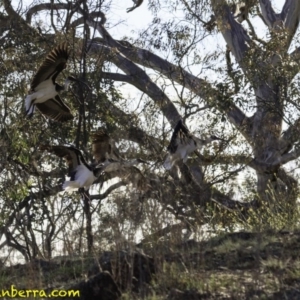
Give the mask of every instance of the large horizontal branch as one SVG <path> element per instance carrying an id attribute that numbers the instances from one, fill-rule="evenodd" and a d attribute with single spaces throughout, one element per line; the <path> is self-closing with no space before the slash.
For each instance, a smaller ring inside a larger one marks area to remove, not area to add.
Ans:
<path id="1" fill-rule="evenodd" d="M 112 62 L 122 70 L 126 74 L 134 77 L 136 83 L 136 87 L 150 96 L 160 108 L 163 113 L 174 128 L 178 121 L 181 117 L 176 108 L 172 102 L 167 96 L 151 79 L 146 72 L 127 58 L 121 55 L 115 51 L 115 55 L 111 55 Z M 89 15 L 86 23 L 96 29 L 101 35 L 106 43 L 111 47 L 115 47 L 119 45 L 119 43 L 113 39 L 109 33 L 105 30 L 103 20 L 100 22 L 95 22 Z M 85 13 L 81 10 L 80 10 L 83 15 Z"/>
<path id="2" fill-rule="evenodd" d="M 226 113 L 231 123 L 232 123 L 238 128 L 245 138 L 251 140 L 250 133 L 251 122 L 240 109 L 227 99 L 227 104 L 224 104 L 224 99 L 217 89 L 213 88 L 208 82 L 189 73 L 183 69 L 154 54 L 147 50 L 131 46 L 130 47 L 126 47 L 115 41 L 115 44 L 121 52 L 133 62 L 155 70 L 172 80 L 191 90 L 193 92 L 203 98 L 206 102 L 212 106 L 217 106 L 219 110 Z M 91 51 L 101 53 L 105 47 L 108 50 L 105 46 L 99 43 L 95 43 L 91 42 Z"/>
<path id="3" fill-rule="evenodd" d="M 100 194 L 92 195 L 89 196 L 90 200 L 102 200 L 106 198 L 110 195 L 110 193 L 122 186 L 125 186 L 127 183 L 123 181 L 121 181 L 112 185 L 108 188 L 107 189 L 104 193 Z"/>
<path id="4" fill-rule="evenodd" d="M 126 74 L 130 76 L 134 79 L 133 85 L 153 99 L 155 103 L 159 106 L 161 110 L 174 128 L 178 121 L 181 117 L 176 108 L 172 102 L 167 96 L 151 79 L 146 73 L 146 72 L 139 67 L 131 61 L 116 51 L 105 46 L 97 43 L 97 44 L 94 43 L 90 45 L 89 54 L 94 53 L 102 55 L 102 53 L 107 52 L 107 50 L 111 52 L 111 56 L 108 56 L 108 60 L 115 64 L 118 67 Z"/>
<path id="5" fill-rule="evenodd" d="M 224 100 L 223 95 L 219 95 L 218 90 L 214 89 L 205 81 L 193 76 L 181 68 L 174 65 L 145 50 L 141 50 L 126 47 L 112 38 L 102 24 L 93 21 L 90 17 L 87 23 L 97 29 L 102 36 L 105 42 L 111 47 L 115 47 L 127 57 L 129 58 L 133 68 L 138 68 L 133 62 L 140 64 L 146 67 L 149 67 L 158 71 L 165 75 L 169 78 L 194 91 L 196 90 L 199 96 L 204 96 L 207 102 L 211 102 L 213 99 L 219 98 Z M 230 120 L 234 122 L 239 128 L 245 120 L 246 116 L 232 103 L 229 100 L 226 106 L 226 111 Z M 249 136 L 244 129 L 242 132 L 247 139 Z M 172 120 L 171 124 L 173 127 L 178 120 Z M 143 70 L 143 75 L 148 77 L 144 71 Z M 221 100 L 219 105 L 224 105 Z M 171 106 L 169 102 L 167 106 Z"/>
<path id="6" fill-rule="evenodd" d="M 280 166 L 286 163 L 291 160 L 295 159 L 295 153 L 289 153 L 289 155 L 285 155 L 281 157 L 278 157 L 278 159 L 272 163 L 263 162 L 249 156 L 245 155 L 212 155 L 208 156 L 208 155 L 203 156 L 202 154 L 198 155 L 197 161 L 202 166 L 215 164 L 234 165 L 240 164 L 245 165 L 260 173 L 272 173 L 277 171 Z"/>
<path id="7" fill-rule="evenodd" d="M 140 64 L 146 67 L 149 67 L 158 71 L 165 75 L 170 79 L 173 80 L 190 89 L 198 95 L 204 98 L 208 103 L 217 100 L 215 99 L 220 99 L 219 106 L 225 106 L 229 120 L 235 124 L 240 130 L 248 141 L 250 136 L 245 129 L 245 124 L 250 125 L 245 114 L 228 99 L 226 105 L 223 104 L 224 99 L 223 95 L 218 92 L 218 90 L 212 88 L 210 84 L 205 80 L 200 79 L 192 75 L 181 68 L 169 63 L 148 51 L 140 49 L 135 49 L 126 47 L 112 38 L 101 23 L 95 22 L 89 17 L 87 23 L 97 29 L 102 36 L 105 42 L 111 47 L 117 48 L 120 51 L 133 62 Z M 172 125 L 175 126 L 173 119 Z M 240 125 L 244 125 L 242 129 Z"/>
<path id="8" fill-rule="evenodd" d="M 48 3 L 38 4 L 32 7 L 27 11 L 26 18 L 26 22 L 29 24 L 31 24 L 31 20 L 33 15 L 41 11 L 46 10 L 63 10 L 61 9 L 67 10 L 71 9 L 72 5 L 70 1 L 69 3 Z"/>
<path id="9" fill-rule="evenodd" d="M 130 60 L 115 51 L 115 55 L 111 56 L 113 63 L 121 69 L 124 73 L 133 77 L 135 81 L 135 86 L 150 96 L 159 107 L 172 126 L 175 127 L 178 121 L 181 117 L 176 108 L 172 102 L 167 96 L 151 79 L 146 72 Z M 91 18 L 88 18 L 87 25 L 94 27 L 100 33 L 107 44 L 111 47 L 115 47 L 119 45 L 119 43 L 113 39 L 110 35 L 105 29 L 102 23 L 93 21 Z"/>

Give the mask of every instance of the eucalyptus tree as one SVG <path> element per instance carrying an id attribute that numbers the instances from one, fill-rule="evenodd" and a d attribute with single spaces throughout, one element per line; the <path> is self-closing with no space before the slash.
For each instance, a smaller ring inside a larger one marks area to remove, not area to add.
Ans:
<path id="1" fill-rule="evenodd" d="M 147 181 L 143 192 L 135 192 L 134 177 L 112 184 L 105 192 L 97 190 L 90 198 L 90 202 L 98 204 L 116 191 L 121 192 L 112 199 L 121 199 L 122 205 L 137 197 L 143 205 L 143 213 L 137 223 L 142 224 L 163 214 L 151 215 L 153 207 L 159 207 L 160 212 L 166 211 L 186 226 L 209 223 L 214 219 L 215 211 L 236 212 L 244 220 L 254 211 L 259 212 L 265 204 L 274 206 L 272 212 L 295 210 L 298 193 L 298 181 L 285 165 L 296 167 L 300 151 L 298 145 L 299 136 L 298 71 L 299 50 L 297 42 L 300 9 L 298 1 L 286 0 L 278 12 L 274 11 L 273 3 L 268 0 L 235 1 L 215 0 L 159 0 L 145 1 L 127 16 L 136 26 L 134 31 L 125 30 L 121 39 L 117 28 L 125 28 L 115 17 L 118 1 L 45 1 L 25 2 L 18 5 L 8 0 L 3 0 L 0 5 L 1 51 L 1 100 L 2 183 L 1 200 L 5 205 L 1 233 L 6 236 L 7 244 L 17 249 L 27 258 L 45 253 L 51 256 L 51 244 L 76 213 L 65 214 L 64 206 L 79 211 L 78 202 L 70 202 L 71 196 L 59 198 L 64 173 L 58 165 L 39 152 L 38 145 L 45 142 L 72 143 L 81 149 L 86 149 L 90 133 L 101 125 L 118 141 L 122 151 L 129 158 L 139 156 L 149 161 L 151 166 L 142 171 Z M 91 91 L 76 85 L 66 99 L 75 116 L 73 121 L 62 125 L 39 117 L 29 121 L 22 117 L 27 85 L 37 67 L 53 46 L 66 41 L 72 50 L 67 71 L 90 85 Z M 215 134 L 225 141 L 203 148 L 185 162 L 179 161 L 168 171 L 162 167 L 172 130 L 181 118 L 196 136 Z M 87 201 L 84 207 L 90 251 L 92 246 L 92 208 Z M 58 229 L 57 220 L 61 217 L 52 205 L 53 196 L 66 201 L 61 207 L 64 214 Z M 47 225 L 41 225 L 41 232 L 46 241 L 42 247 L 35 240 L 37 224 L 47 219 Z M 141 11 L 153 20 L 141 28 Z M 136 95 L 133 99 L 126 99 L 124 84 Z M 100 177 L 101 184 L 114 176 L 109 175 Z M 122 235 L 119 230 L 113 225 L 114 233 Z M 122 190 L 125 186 L 131 192 L 127 194 Z M 130 213 L 123 218 L 134 217 Z"/>

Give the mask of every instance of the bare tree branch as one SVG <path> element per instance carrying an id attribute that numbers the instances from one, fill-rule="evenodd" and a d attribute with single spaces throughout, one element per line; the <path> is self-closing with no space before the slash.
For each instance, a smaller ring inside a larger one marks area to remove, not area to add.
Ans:
<path id="1" fill-rule="evenodd" d="M 128 75 L 132 76 L 134 80 L 134 85 L 139 89 L 151 97 L 154 101 L 160 108 L 163 113 L 174 128 L 176 124 L 181 117 L 174 105 L 166 95 L 150 78 L 146 73 L 146 72 L 139 67 L 131 61 L 119 53 L 114 50 L 110 50 L 106 47 L 98 44 L 90 44 L 90 53 L 102 53 L 106 50 L 111 51 L 110 61 L 112 62 Z"/>
<path id="2" fill-rule="evenodd" d="M 173 127 L 176 125 L 177 121 L 181 118 L 177 110 L 173 104 L 163 91 L 161 91 L 158 87 L 142 69 L 128 59 L 116 53 L 112 58 L 112 61 L 126 73 L 134 78 L 136 83 L 136 87 L 137 87 L 144 92 L 150 96 L 158 105 L 166 117 Z M 89 16 L 87 23 L 97 29 L 107 43 L 111 47 L 117 47 L 121 46 L 118 42 L 114 40 L 104 27 L 102 23 L 94 22 Z"/>
<path id="3" fill-rule="evenodd" d="M 191 74 L 179 67 L 163 59 L 147 50 L 134 47 L 125 47 L 120 44 L 118 46 L 121 52 L 132 61 L 134 62 L 153 69 L 164 75 L 171 80 L 175 81 L 194 92 L 205 100 L 206 102 L 212 106 L 217 106 L 218 109 L 226 112 L 230 122 L 231 122 L 237 127 L 247 140 L 250 139 L 250 129 L 251 125 L 250 118 L 247 118 L 243 112 L 228 99 L 228 103 L 224 104 L 224 97 L 206 81 Z M 90 49 L 91 53 L 103 52 L 104 50 L 108 51 L 107 47 L 103 46 L 100 44 L 91 42 L 91 46 Z M 151 97 L 149 94 L 149 88 L 145 92 Z M 142 90 L 145 91 L 145 85 Z"/>
<path id="4" fill-rule="evenodd" d="M 109 187 L 104 193 L 95 195 L 90 195 L 90 200 L 102 200 L 108 197 L 110 193 L 122 186 L 128 185 L 127 184 L 127 183 L 123 181 L 121 181 L 119 182 L 114 184 Z"/>
<path id="5" fill-rule="evenodd" d="M 211 0 L 213 10 L 216 16 L 218 26 L 226 42 L 236 59 L 236 60 L 240 65 L 243 69 L 243 60 L 249 48 L 252 43 L 251 40 L 242 25 L 236 22 L 231 12 L 229 7 L 224 0 Z"/>
<path id="6" fill-rule="evenodd" d="M 70 24 L 70 27 L 78 27 L 80 25 L 84 24 L 86 20 L 85 21 L 85 17 L 80 17 L 82 18 L 79 18 L 74 21 Z M 96 12 L 92 12 L 89 14 L 91 18 L 96 18 L 101 17 L 104 22 L 104 24 L 106 20 L 104 14 L 100 11 Z"/>
<path id="7" fill-rule="evenodd" d="M 71 2 L 69 3 L 46 3 L 38 4 L 32 7 L 27 11 L 26 18 L 26 22 L 29 24 L 31 24 L 32 16 L 37 13 L 44 10 L 59 10 L 63 9 L 68 10 L 71 8 Z"/>
<path id="8" fill-rule="evenodd" d="M 259 0 L 263 19 L 269 28 L 269 29 L 273 29 L 274 25 L 275 24 L 280 21 L 280 15 L 276 14 L 271 4 L 270 0 Z"/>
<path id="9" fill-rule="evenodd" d="M 296 159 L 299 158 L 300 154 L 300 148 L 297 148 L 297 149 L 291 152 L 287 153 L 283 155 L 280 161 L 281 164 L 286 164 L 288 162 Z"/>
<path id="10" fill-rule="evenodd" d="M 93 21 L 89 18 L 87 23 L 97 29 L 109 46 L 118 48 L 119 50 L 133 61 L 152 68 L 158 70 L 168 77 L 193 90 L 197 89 L 198 95 L 202 96 L 206 94 L 206 99 L 210 99 L 212 94 L 217 94 L 216 89 L 211 94 L 212 88 L 206 81 L 197 78 L 180 68 L 172 64 L 171 64 L 146 50 L 140 50 L 136 49 L 134 52 L 132 48 L 126 47 L 115 41 L 101 24 Z M 230 120 L 238 127 L 245 121 L 246 116 L 232 102 L 226 106 L 226 111 Z M 162 111 L 166 105 L 168 109 L 165 109 L 165 115 L 172 125 L 174 126 L 178 119 L 178 113 L 174 111 L 175 108 L 168 99 L 164 99 L 165 103 L 161 103 Z M 147 78 L 149 82 L 150 80 L 144 71 L 143 71 L 130 61 L 126 59 L 126 64 L 130 64 L 131 70 L 127 68 L 124 70 L 125 63 L 119 60 L 119 64 L 116 64 L 127 74 L 131 74 L 133 69 L 137 69 L 138 70 L 134 73 L 141 77 L 139 73 L 141 73 L 145 79 Z M 158 91 L 155 94 L 163 92 L 157 90 L 158 89 L 156 85 L 154 86 L 150 83 L 148 83 L 149 88 L 145 91 L 149 96 L 153 98 L 149 93 L 153 88 Z M 171 118 L 167 116 L 170 115 L 170 110 L 173 110 L 172 116 L 176 115 L 176 117 Z M 245 130 L 241 130 L 245 137 L 249 138 Z M 219 97 L 223 99 L 223 95 L 218 95 L 222 97 Z M 209 97 L 206 92 L 210 93 Z"/>
<path id="11" fill-rule="evenodd" d="M 21 25 L 22 29 L 27 31 L 36 35 L 39 35 L 37 31 L 26 23 L 23 19 L 13 8 L 10 0 L 3 0 L 4 8 L 8 15 L 9 15 L 10 19 L 15 21 L 19 25 Z M 24 35 L 24 32 L 23 33 Z"/>
<path id="12" fill-rule="evenodd" d="M 282 155 L 288 152 L 289 152 L 295 142 L 299 140 L 300 130 L 300 118 L 293 123 L 282 135 L 281 139 L 279 141 L 279 149 Z"/>

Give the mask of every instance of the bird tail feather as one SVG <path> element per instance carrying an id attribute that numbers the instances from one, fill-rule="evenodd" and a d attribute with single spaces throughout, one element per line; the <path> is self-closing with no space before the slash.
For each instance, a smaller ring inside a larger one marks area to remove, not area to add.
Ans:
<path id="1" fill-rule="evenodd" d="M 33 114 L 34 110 L 34 105 L 32 105 L 32 99 L 31 95 L 27 95 L 25 99 L 25 103 L 26 113 L 29 115 Z"/>

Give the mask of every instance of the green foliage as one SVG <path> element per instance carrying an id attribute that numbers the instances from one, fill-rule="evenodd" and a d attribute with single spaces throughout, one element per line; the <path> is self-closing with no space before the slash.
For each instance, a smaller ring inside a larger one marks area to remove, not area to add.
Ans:
<path id="1" fill-rule="evenodd" d="M 295 281 L 299 274 L 298 239 L 291 239 L 286 242 L 294 251 L 283 245 L 278 237 L 264 235 L 265 231 L 295 230 L 299 225 L 297 162 L 293 171 L 291 166 L 284 169 L 280 161 L 284 154 L 283 126 L 295 125 L 299 117 L 299 81 L 295 64 L 287 54 L 275 52 L 284 46 L 285 32 L 273 32 L 261 42 L 252 34 L 244 45 L 250 45 L 242 63 L 235 58 L 233 49 L 228 50 L 216 24 L 210 31 L 206 28 L 213 11 L 210 1 L 151 0 L 147 3 L 153 18 L 146 30 L 134 16 L 135 32 L 126 29 L 126 37 L 112 40 L 124 23 L 109 17 L 103 27 L 110 33 L 99 38 L 102 33 L 86 23 L 78 7 L 102 19 L 100 12 L 114 15 L 114 1 L 79 2 L 71 1 L 63 11 L 60 6 L 67 3 L 54 1 L 52 5 L 58 4 L 59 8 L 35 12 L 30 23 L 26 4 L 15 9 L 15 16 L 1 4 L 0 19 L 7 27 L 0 39 L 1 63 L 0 88 L 0 206 L 0 232 L 7 240 L 0 247 L 20 253 L 25 260 L 32 261 L 39 256 L 48 259 L 59 254 L 72 256 L 102 252 L 106 250 L 133 249 L 140 240 L 144 250 L 157 259 L 158 271 L 143 299 L 165 299 L 172 288 L 187 291 L 195 290 L 202 294 L 239 299 L 252 298 L 251 289 L 263 290 L 271 295 Z M 138 167 L 150 188 L 145 191 L 138 190 L 128 176 L 121 178 L 102 175 L 90 191 L 91 201 L 83 201 L 80 194 L 62 192 L 62 184 L 67 178 L 68 168 L 63 160 L 41 151 L 40 146 L 45 144 L 73 145 L 81 150 L 88 162 L 95 162 L 91 150 L 91 133 L 100 128 L 105 128 L 124 157 L 146 159 L 150 164 Z M 60 84 L 70 74 L 89 84 L 90 90 L 79 84 L 73 84 L 68 92 L 60 94 L 71 110 L 75 120 L 62 124 L 46 119 L 37 110 L 32 119 L 25 118 L 24 101 L 31 79 L 49 51 L 62 42 L 66 42 L 72 51 L 66 68 L 56 79 Z M 199 138 L 215 135 L 223 139 L 207 145 L 189 156 L 187 162 L 178 161 L 170 172 L 162 168 L 174 125 L 181 116 L 192 134 Z M 42 285 L 53 278 L 81 280 L 88 271 L 88 265 L 71 264 L 38 279 Z M 208 242 L 204 252 L 196 247 L 185 251 L 176 250 L 190 238 L 202 240 L 211 234 L 218 236 Z M 250 240 L 223 239 L 225 235 L 238 230 L 255 231 L 263 235 Z M 269 89 L 266 96 L 257 91 L 266 82 Z M 295 140 L 287 151 L 298 150 L 299 142 Z M 132 291 L 124 291 L 123 299 L 132 299 Z M 279 247 L 288 253 L 285 257 L 277 257 Z M 257 14 L 256 6 L 250 8 L 250 19 Z M 260 116 L 265 116 L 266 124 L 257 125 Z M 180 260 L 168 259 L 175 251 Z M 298 135 L 296 127 L 291 135 Z M 256 138 L 262 132 L 261 141 Z M 123 185 L 115 187 L 121 180 Z M 271 140 L 267 147 L 262 145 Z M 86 240 L 93 240 L 91 246 Z"/>

